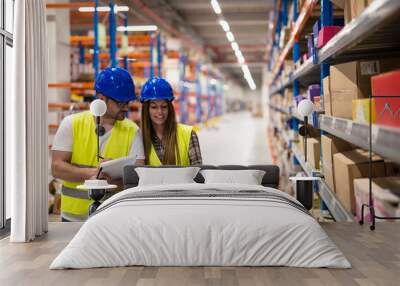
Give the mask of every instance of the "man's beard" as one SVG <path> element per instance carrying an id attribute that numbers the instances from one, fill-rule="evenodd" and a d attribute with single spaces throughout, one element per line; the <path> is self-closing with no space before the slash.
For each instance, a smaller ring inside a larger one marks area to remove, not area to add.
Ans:
<path id="1" fill-rule="evenodd" d="M 125 112 L 118 112 L 115 117 L 115 120 L 117 120 L 121 121 L 125 119 Z"/>

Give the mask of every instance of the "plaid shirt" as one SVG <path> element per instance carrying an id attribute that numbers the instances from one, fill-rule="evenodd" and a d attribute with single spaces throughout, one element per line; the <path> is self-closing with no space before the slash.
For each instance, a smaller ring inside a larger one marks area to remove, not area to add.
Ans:
<path id="1" fill-rule="evenodd" d="M 202 163 L 202 159 L 199 142 L 196 132 L 192 131 L 191 133 L 191 137 L 189 145 L 189 156 L 190 164 L 193 165 L 201 165 Z M 157 155 L 160 160 L 161 161 L 162 161 L 164 153 L 164 147 L 161 140 L 154 134 L 152 137 L 152 142 L 155 149 Z"/>

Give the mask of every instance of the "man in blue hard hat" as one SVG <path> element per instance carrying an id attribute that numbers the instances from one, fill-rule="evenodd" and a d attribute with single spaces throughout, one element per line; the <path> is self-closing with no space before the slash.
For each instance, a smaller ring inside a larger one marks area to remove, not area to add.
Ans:
<path id="1" fill-rule="evenodd" d="M 88 110 L 65 117 L 56 133 L 52 148 L 52 173 L 54 177 L 62 180 L 61 209 L 61 215 L 62 221 L 84 221 L 88 216 L 88 208 L 92 201 L 88 198 L 88 191 L 77 189 L 77 185 L 82 185 L 84 181 L 96 176 L 99 164 L 97 156 L 97 140 L 95 118 Z M 143 165 L 145 159 L 141 133 L 137 125 L 125 116 L 129 109 L 129 103 L 136 99 L 134 83 L 128 71 L 121 68 L 107 68 L 100 73 L 95 82 L 96 97 L 106 102 L 107 111 L 101 118 L 100 124 L 104 129 L 104 133 L 100 132 L 100 154 L 102 158 L 113 159 L 129 156 L 135 157 L 136 161 L 131 164 Z M 109 180 L 107 174 L 102 174 L 103 178 Z"/>

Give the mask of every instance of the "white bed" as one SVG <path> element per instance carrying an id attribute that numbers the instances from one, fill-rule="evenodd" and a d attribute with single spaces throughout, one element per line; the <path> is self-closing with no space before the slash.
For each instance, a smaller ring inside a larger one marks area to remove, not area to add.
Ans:
<path id="1" fill-rule="evenodd" d="M 277 266 L 351 268 L 350 264 L 323 230 L 315 219 L 290 196 L 278 190 L 261 186 L 233 184 L 200 184 L 194 183 L 159 186 L 146 186 L 130 188 L 112 197 L 102 204 L 95 215 L 88 219 L 73 239 L 51 264 L 50 269 L 108 267 L 136 265 L 153 266 Z M 192 196 L 195 192 L 201 195 Z"/>

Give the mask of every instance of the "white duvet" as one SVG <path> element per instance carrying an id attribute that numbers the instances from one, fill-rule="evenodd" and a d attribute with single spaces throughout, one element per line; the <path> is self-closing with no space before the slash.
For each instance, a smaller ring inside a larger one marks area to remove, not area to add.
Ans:
<path id="1" fill-rule="evenodd" d="M 232 191 L 261 190 L 273 195 L 278 195 L 296 201 L 286 194 L 275 189 L 251 185 L 215 184 L 182 184 L 176 185 L 137 187 L 126 190 L 110 198 L 99 207 L 100 211 L 86 222 L 68 245 L 51 264 L 50 269 L 106 267 L 135 265 L 156 266 L 280 266 L 350 268 L 350 264 L 323 230 L 315 219 L 309 215 L 288 204 L 256 198 L 230 197 L 222 198 L 208 197 L 156 198 L 133 200 L 119 200 L 137 192 L 179 190 L 205 191 L 211 189 Z"/>

